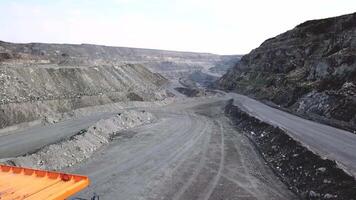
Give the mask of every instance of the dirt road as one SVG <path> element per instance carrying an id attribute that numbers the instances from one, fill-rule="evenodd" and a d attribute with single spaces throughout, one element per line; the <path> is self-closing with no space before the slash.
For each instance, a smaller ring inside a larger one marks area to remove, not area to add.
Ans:
<path id="1" fill-rule="evenodd" d="M 327 158 L 337 162 L 339 166 L 343 168 L 355 177 L 356 177 L 356 134 L 305 119 L 268 106 L 262 103 L 248 97 L 230 92 L 229 96 L 234 99 L 234 103 L 247 112 L 265 122 L 279 127 L 286 131 L 290 136 L 300 142 L 310 150 L 324 158 Z"/>
<path id="2" fill-rule="evenodd" d="M 199 199 L 207 200 L 224 199 L 292 199 L 296 198 L 288 189 L 272 172 L 247 138 L 235 130 L 223 113 L 223 108 L 228 98 L 234 98 L 236 104 L 241 108 L 262 120 L 282 128 L 299 141 L 318 154 L 333 160 L 350 172 L 354 172 L 355 135 L 344 131 L 303 119 L 267 106 L 245 96 L 234 94 L 228 94 L 223 97 L 189 98 L 182 98 L 167 106 L 147 108 L 141 108 L 154 114 L 158 120 L 154 123 L 142 126 L 120 133 L 114 141 L 97 152 L 84 162 L 64 170 L 89 175 L 92 181 L 90 188 L 78 196 L 88 198 L 96 191 L 103 199 L 182 199 L 186 200 Z M 22 131 L 0 137 L 0 158 L 21 155 L 75 134 L 80 130 L 103 118 L 110 117 L 114 113 L 98 113 L 93 115 L 44 127 L 35 127 Z"/>
<path id="3" fill-rule="evenodd" d="M 92 182 L 91 186 L 77 197 L 89 198 L 95 191 L 103 199 L 145 199 L 194 200 L 199 199 L 206 200 L 247 199 L 264 199 L 268 200 L 279 199 L 283 200 L 296 198 L 285 185 L 280 182 L 265 163 L 248 139 L 234 130 L 222 112 L 225 101 L 218 101 L 214 99 L 177 103 L 158 110 L 149 110 L 158 117 L 158 122 L 123 132 L 120 137 L 108 146 L 95 154 L 91 159 L 68 170 L 73 172 L 90 175 Z"/>

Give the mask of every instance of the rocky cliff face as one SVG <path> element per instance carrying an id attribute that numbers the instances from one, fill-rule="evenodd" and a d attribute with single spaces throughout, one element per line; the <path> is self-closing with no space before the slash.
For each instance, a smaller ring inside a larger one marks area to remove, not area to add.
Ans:
<path id="1" fill-rule="evenodd" d="M 293 29 L 275 37 L 267 40 L 259 47 L 242 57 L 241 61 L 218 81 L 218 85 L 222 88 L 253 96 L 257 98 L 269 101 L 289 109 L 293 112 L 297 113 L 332 124 L 356 130 L 356 13 L 327 19 L 308 21 L 299 25 Z"/>

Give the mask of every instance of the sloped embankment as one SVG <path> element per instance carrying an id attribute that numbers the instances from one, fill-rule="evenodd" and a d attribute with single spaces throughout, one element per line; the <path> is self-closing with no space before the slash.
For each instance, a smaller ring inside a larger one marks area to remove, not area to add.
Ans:
<path id="1" fill-rule="evenodd" d="M 160 100 L 166 97 L 166 93 L 161 87 L 167 80 L 160 75 L 151 72 L 142 66 L 129 64 L 117 66 L 99 66 L 91 67 L 47 65 L 14 65 L 4 64 L 0 66 L 0 128 L 2 128 L 20 123 L 46 118 L 47 115 L 66 112 L 76 109 L 89 106 L 102 105 L 121 101 L 142 100 L 148 101 L 153 100 Z"/>
<path id="2" fill-rule="evenodd" d="M 293 29 L 267 40 L 263 44 L 246 55 L 242 57 L 241 61 L 218 81 L 221 88 L 256 97 L 261 100 L 270 101 L 291 111 L 324 123 L 356 131 L 356 39 L 355 35 L 356 29 L 356 13 L 347 15 L 325 19 L 308 21 L 297 26 Z"/>
<path id="3" fill-rule="evenodd" d="M 132 110 L 118 113 L 116 116 L 106 119 L 102 119 L 87 129 L 83 130 L 76 135 L 55 144 L 51 144 L 40 149 L 38 151 L 31 154 L 15 158 L 11 158 L 1 161 L 13 165 L 54 170 L 58 170 L 63 168 L 72 166 L 88 158 L 103 146 L 107 144 L 116 137 L 123 137 L 127 136 L 127 133 L 122 133 L 124 130 L 144 124 L 152 122 L 155 118 L 151 113 L 143 111 L 136 111 Z"/>
<path id="4" fill-rule="evenodd" d="M 259 150 L 266 161 L 280 178 L 284 182 L 289 186 L 291 190 L 300 195 L 304 199 L 324 199 L 351 200 L 356 199 L 356 180 L 339 168 L 335 162 L 324 159 L 310 151 L 301 144 L 293 139 L 281 129 L 260 121 L 244 112 L 237 107 L 233 105 L 231 100 L 225 109 L 225 113 L 231 118 L 236 127 L 252 141 Z"/>

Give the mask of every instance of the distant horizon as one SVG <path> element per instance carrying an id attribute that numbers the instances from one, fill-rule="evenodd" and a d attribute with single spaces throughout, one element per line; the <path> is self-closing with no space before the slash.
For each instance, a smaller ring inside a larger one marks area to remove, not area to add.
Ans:
<path id="1" fill-rule="evenodd" d="M 297 2 L 286 2 L 282 0 L 259 1 L 255 0 L 248 1 L 228 0 L 151 0 L 150 2 L 142 0 L 113 0 L 93 1 L 79 0 L 75 1 L 65 0 L 52 1 L 38 0 L 1 0 L 0 5 L 0 25 L 4 30 L 0 32 L 0 40 L 13 43 L 89 44 L 107 46 L 186 52 L 207 53 L 222 55 L 244 55 L 256 48 L 264 41 L 285 32 L 306 21 L 334 17 L 354 13 L 356 6 L 356 1 L 348 0 L 315 0 L 311 2 L 306 0 L 301 0 Z"/>
<path id="2" fill-rule="evenodd" d="M 79 45 L 77 46 L 83 45 L 87 45 L 100 46 L 118 48 L 127 48 L 134 49 L 151 50 L 164 51 L 173 52 L 190 53 L 207 54 L 211 54 L 221 56 L 242 56 L 246 54 L 219 54 L 208 52 L 189 51 L 181 50 L 177 50 L 161 49 L 147 48 L 141 47 L 137 47 L 119 46 L 107 45 L 101 44 L 83 43 L 60 43 L 42 42 L 17 42 L 5 41 L 0 38 L 0 42 L 16 44 L 45 44 L 64 45 Z"/>

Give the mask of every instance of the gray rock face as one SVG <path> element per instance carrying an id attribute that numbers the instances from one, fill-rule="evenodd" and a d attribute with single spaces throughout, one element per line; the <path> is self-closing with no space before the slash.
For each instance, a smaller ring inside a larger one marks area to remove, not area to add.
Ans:
<path id="1" fill-rule="evenodd" d="M 9 43 L 0 41 L 0 129 L 9 126 L 24 122 L 41 119 L 49 113 L 64 112 L 88 106 L 101 105 L 121 101 L 146 101 L 162 99 L 167 95 L 161 86 L 168 81 L 162 74 L 170 79 L 188 75 L 198 71 L 203 71 L 207 73 L 215 73 L 209 68 L 216 67 L 220 71 L 233 66 L 235 56 L 222 56 L 205 53 L 180 52 L 144 49 L 104 46 L 84 44 L 80 45 L 62 44 L 43 44 L 39 43 L 19 44 Z"/>
<path id="2" fill-rule="evenodd" d="M 229 90 L 233 90 L 245 94 L 251 95 L 257 98 L 270 101 L 303 115 L 317 119 L 325 119 L 327 123 L 335 124 L 356 130 L 356 98 L 355 94 L 356 76 L 356 13 L 352 14 L 326 19 L 308 21 L 299 25 L 293 29 L 275 37 L 267 40 L 259 47 L 242 57 L 241 61 L 218 81 L 219 87 Z"/>
<path id="3" fill-rule="evenodd" d="M 161 86 L 168 81 L 159 74 L 153 73 L 142 66 L 130 64 L 109 66 L 61 66 L 53 64 L 7 64 L 1 63 L 0 68 L 0 128 L 2 128 L 24 122 L 42 119 L 48 114 L 67 112 L 76 109 L 89 106 L 101 105 L 111 103 L 122 101 L 141 100 L 149 101 L 162 99 L 166 97 L 166 92 Z"/>
<path id="4" fill-rule="evenodd" d="M 127 64 L 128 65 L 114 66 L 79 67 L 69 66 L 45 65 L 35 65 L 27 66 L 17 65 L 13 66 L 5 65 L 0 65 L 0 80 L 1 86 L 0 91 L 1 95 L 0 100 L 1 104 L 51 100 L 58 99 L 64 99 L 79 98 L 83 96 L 95 96 L 106 95 L 110 96 L 115 93 L 120 93 L 125 94 L 129 92 L 146 93 L 143 97 L 147 97 L 150 89 L 155 90 L 166 81 L 161 75 L 154 74 L 142 66 Z"/>

